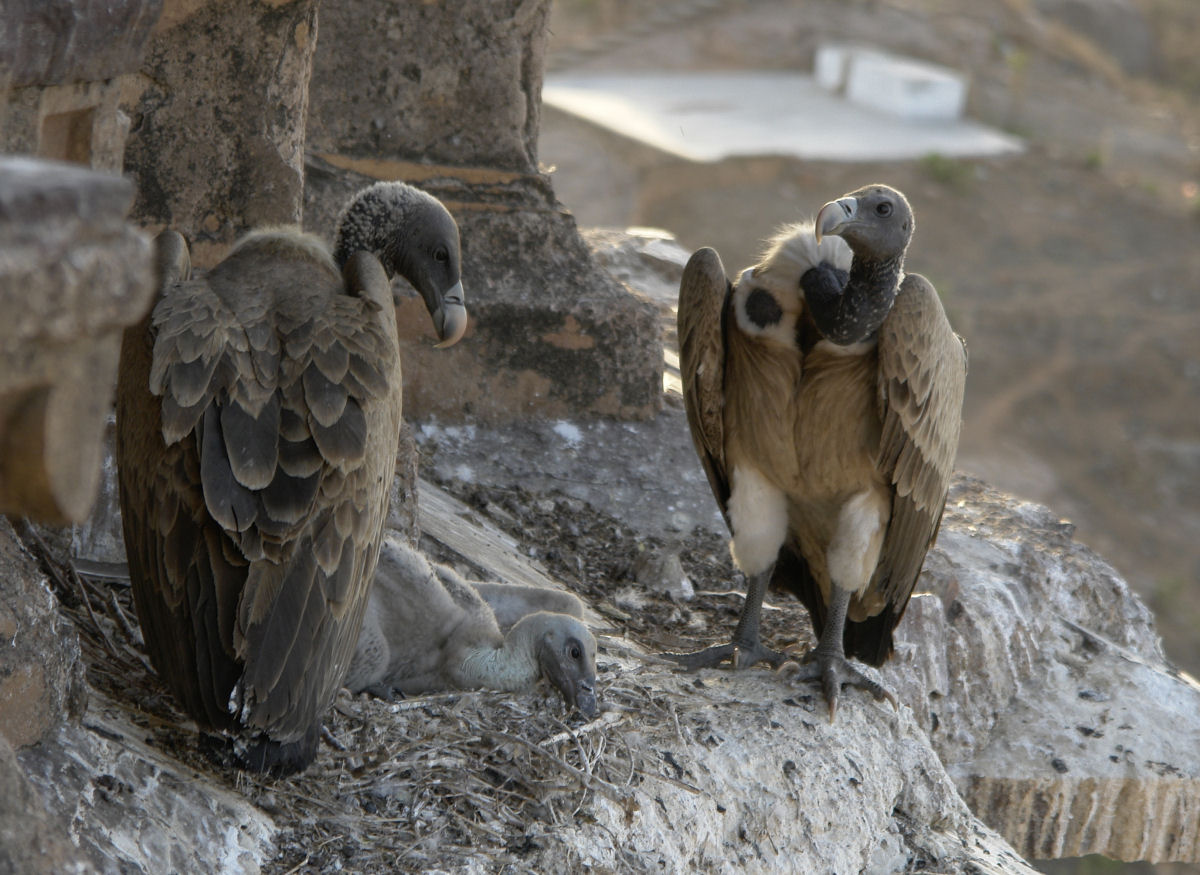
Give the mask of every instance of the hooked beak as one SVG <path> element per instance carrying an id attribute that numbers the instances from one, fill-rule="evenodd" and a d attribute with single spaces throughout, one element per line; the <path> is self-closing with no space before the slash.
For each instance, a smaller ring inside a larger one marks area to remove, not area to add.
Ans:
<path id="1" fill-rule="evenodd" d="M 552 647 L 543 642 L 539 647 L 539 662 L 543 674 L 561 693 L 568 707 L 576 708 L 589 719 L 594 718 L 599 712 L 598 702 L 595 692 L 595 674 L 593 669 L 578 673 L 562 661 Z"/>
<path id="2" fill-rule="evenodd" d="M 458 342 L 465 333 L 468 319 L 464 301 L 464 295 L 461 280 L 442 295 L 439 304 L 432 314 L 435 329 L 439 337 L 439 342 L 435 344 L 435 348 L 447 348 Z"/>
<path id="3" fill-rule="evenodd" d="M 857 212 L 857 199 L 853 197 L 844 197 L 837 200 L 826 203 L 819 211 L 816 218 L 814 230 L 816 240 L 819 244 L 823 237 L 829 235 L 837 235 L 847 225 L 855 220 Z"/>
<path id="4" fill-rule="evenodd" d="M 570 692 L 564 691 L 564 697 L 570 705 L 576 707 L 585 716 L 590 719 L 595 717 L 599 710 L 594 688 L 594 679 L 584 678 L 575 683 L 570 685 Z"/>

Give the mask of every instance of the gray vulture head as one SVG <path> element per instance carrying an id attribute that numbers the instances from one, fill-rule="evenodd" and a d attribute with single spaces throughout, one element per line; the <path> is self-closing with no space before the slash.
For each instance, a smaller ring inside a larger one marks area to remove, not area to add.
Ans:
<path id="1" fill-rule="evenodd" d="M 438 347 L 450 347 L 463 336 L 468 324 L 460 273 L 461 263 L 459 235 L 456 223 L 440 201 L 417 188 L 398 182 L 380 182 L 366 188 L 352 199 L 339 220 L 333 259 L 341 268 L 355 251 L 363 250 L 375 253 L 390 278 L 398 273 L 409 281 L 422 297 L 431 316 L 439 339 Z"/>

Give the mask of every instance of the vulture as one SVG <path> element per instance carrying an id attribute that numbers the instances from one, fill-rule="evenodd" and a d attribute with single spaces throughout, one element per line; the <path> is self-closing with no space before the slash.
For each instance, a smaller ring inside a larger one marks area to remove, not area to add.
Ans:
<path id="1" fill-rule="evenodd" d="M 772 240 L 761 262 L 730 283 L 716 251 L 705 247 L 691 257 L 682 276 L 677 316 L 685 404 L 693 443 L 732 535 L 730 553 L 747 580 L 747 596 L 731 642 L 671 657 L 686 668 L 710 667 L 730 659 L 736 667 L 766 661 L 802 679 L 819 681 L 833 719 L 841 687 L 851 684 L 895 703 L 893 696 L 849 662 L 848 656 L 878 667 L 892 654 L 894 633 L 939 527 L 958 442 L 967 363 L 965 346 L 950 326 L 933 285 L 921 275 L 904 273 L 904 257 L 914 230 L 913 212 L 902 192 L 872 184 L 822 206 L 814 222 L 787 226 Z M 799 664 L 760 641 L 761 602 L 769 585 L 793 592 L 808 609 L 819 643 Z"/>
<path id="2" fill-rule="evenodd" d="M 158 238 L 160 289 L 151 313 L 123 336 L 118 378 L 116 453 L 124 537 L 136 610 L 151 663 L 180 704 L 201 726 L 233 737 L 233 750 L 244 767 L 283 774 L 301 770 L 315 758 L 323 715 L 341 685 L 355 648 L 377 559 L 401 424 L 401 371 L 390 278 L 399 272 L 422 294 L 443 347 L 456 342 L 466 330 L 457 224 L 438 200 L 403 183 L 378 183 L 359 192 L 342 211 L 334 247 L 297 229 L 277 228 L 250 232 L 203 278 L 191 278 L 187 246 L 180 234 L 165 230 Z"/>
<path id="3" fill-rule="evenodd" d="M 421 553 L 394 537 L 384 538 L 378 568 L 359 640 L 345 684 L 354 693 L 365 691 L 384 698 L 451 689 L 489 689 L 516 691 L 532 687 L 543 676 L 560 691 L 567 705 L 592 718 L 598 711 L 595 689 L 595 639 L 582 620 L 583 604 L 572 594 L 536 587 L 465 581 L 449 567 L 429 563 Z"/>

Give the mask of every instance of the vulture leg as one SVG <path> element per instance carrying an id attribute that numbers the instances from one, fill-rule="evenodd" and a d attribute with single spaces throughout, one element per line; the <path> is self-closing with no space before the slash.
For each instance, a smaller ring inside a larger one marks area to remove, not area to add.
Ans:
<path id="1" fill-rule="evenodd" d="M 759 662 L 768 661 L 774 667 L 778 667 L 787 659 L 784 654 L 766 647 L 760 640 L 760 621 L 762 602 L 771 577 L 771 568 L 764 572 L 750 576 L 745 603 L 732 639 L 729 643 L 713 646 L 690 653 L 668 653 L 663 655 L 689 670 L 714 667 L 729 659 L 735 668 L 749 667 Z"/>
<path id="2" fill-rule="evenodd" d="M 835 584 L 831 588 L 831 596 L 825 625 L 817 646 L 806 655 L 802 663 L 788 662 L 780 666 L 780 672 L 800 681 L 820 681 L 829 708 L 830 722 L 834 720 L 839 692 L 845 685 L 855 686 L 868 692 L 877 700 L 887 699 L 896 708 L 897 702 L 892 693 L 851 665 L 845 654 L 843 640 L 847 609 L 851 598 L 851 592 Z"/>

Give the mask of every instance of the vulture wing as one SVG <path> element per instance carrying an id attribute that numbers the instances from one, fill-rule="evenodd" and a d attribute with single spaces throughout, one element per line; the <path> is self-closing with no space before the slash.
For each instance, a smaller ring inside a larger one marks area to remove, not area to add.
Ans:
<path id="1" fill-rule="evenodd" d="M 715 498 L 728 522 L 727 504 L 730 494 L 729 473 L 725 468 L 724 445 L 724 424 L 725 315 L 732 290 L 717 251 L 707 247 L 695 251 L 686 265 L 681 279 L 678 308 L 678 329 L 681 374 L 686 412 L 695 449 L 702 463 Z"/>
<path id="2" fill-rule="evenodd" d="M 388 282 L 379 261 L 364 253 L 348 262 L 344 278 L 309 249 L 277 237 L 243 244 L 203 280 L 166 285 L 149 324 L 122 355 L 118 440 L 125 532 L 143 632 L 157 668 L 194 715 L 221 729 L 234 726 L 232 707 L 241 721 L 284 743 L 302 736 L 329 703 L 349 665 L 376 560 L 400 421 L 399 356 Z"/>
<path id="3" fill-rule="evenodd" d="M 958 446 L 967 363 L 965 345 L 951 328 L 935 289 L 923 276 L 911 274 L 904 279 L 892 309 L 878 333 L 878 379 L 882 432 L 877 465 L 893 488 L 891 517 L 872 585 L 889 604 L 879 616 L 847 628 L 847 647 L 869 663 L 880 664 L 892 651 L 892 631 L 902 615 L 919 576 L 927 550 L 936 539 Z"/>

